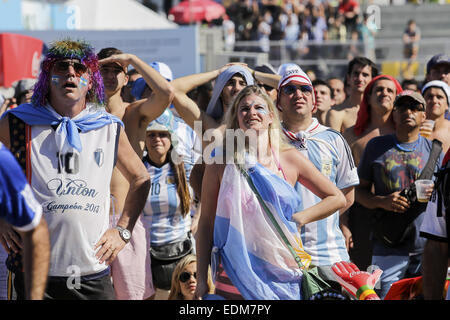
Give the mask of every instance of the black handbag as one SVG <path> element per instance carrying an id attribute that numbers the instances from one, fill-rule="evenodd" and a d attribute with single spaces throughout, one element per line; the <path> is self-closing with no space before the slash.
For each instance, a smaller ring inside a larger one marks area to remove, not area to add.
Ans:
<path id="1" fill-rule="evenodd" d="M 376 239 L 388 247 L 394 248 L 410 241 L 413 241 L 416 233 L 416 228 L 414 221 L 421 213 L 425 211 L 427 204 L 417 201 L 415 183 L 400 192 L 400 194 L 409 200 L 410 208 L 405 212 L 399 213 L 378 209 L 374 210 L 373 221 L 373 233 Z M 442 150 L 442 143 L 438 140 L 434 139 L 428 160 L 418 179 L 432 179 L 435 168 Z"/>
<path id="2" fill-rule="evenodd" d="M 155 287 L 165 290 L 170 290 L 172 277 L 173 272 L 178 262 L 184 257 L 192 252 L 193 252 L 193 246 L 190 234 L 188 236 L 185 240 L 161 246 L 150 246 L 151 264 L 153 283 Z"/>

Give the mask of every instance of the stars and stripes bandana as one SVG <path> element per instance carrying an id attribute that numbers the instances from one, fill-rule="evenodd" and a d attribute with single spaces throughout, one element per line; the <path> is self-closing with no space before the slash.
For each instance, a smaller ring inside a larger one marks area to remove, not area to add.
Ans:
<path id="1" fill-rule="evenodd" d="M 284 133 L 289 139 L 290 141 L 294 141 L 298 145 L 299 149 L 302 149 L 307 150 L 307 139 L 312 135 L 321 131 L 322 131 L 320 127 L 321 127 L 317 119 L 316 118 L 312 118 L 312 122 L 308 128 L 306 130 L 297 132 L 297 133 L 292 132 L 286 129 L 284 124 L 283 123 L 282 129 Z"/>

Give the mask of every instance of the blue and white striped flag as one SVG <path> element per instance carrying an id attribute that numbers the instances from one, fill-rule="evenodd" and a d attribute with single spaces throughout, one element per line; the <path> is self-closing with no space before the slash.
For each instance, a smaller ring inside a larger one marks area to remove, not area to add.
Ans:
<path id="1" fill-rule="evenodd" d="M 301 299 L 301 285 L 302 273 L 287 247 L 262 207 L 247 181 L 234 164 L 228 164 L 225 169 L 219 193 L 214 230 L 214 243 L 212 261 L 213 276 L 220 259 L 229 278 L 245 299 L 260 300 L 274 300 Z M 299 195 L 291 185 L 261 165 L 257 163 L 246 170 L 264 201 L 270 209 L 305 267 L 310 265 L 310 257 L 303 249 L 301 239 L 295 223 L 290 220 L 293 214 L 299 210 L 301 202 Z"/>

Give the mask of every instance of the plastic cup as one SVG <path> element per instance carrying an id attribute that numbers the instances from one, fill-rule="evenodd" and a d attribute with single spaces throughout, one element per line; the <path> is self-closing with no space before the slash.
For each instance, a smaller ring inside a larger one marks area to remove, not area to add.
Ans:
<path id="1" fill-rule="evenodd" d="M 424 121 L 422 125 L 419 129 L 419 132 L 423 137 L 428 138 L 430 137 L 432 133 L 434 128 L 435 122 L 436 121 L 428 119 Z"/>
<path id="2" fill-rule="evenodd" d="M 417 200 L 420 202 L 428 202 L 429 200 L 429 196 L 427 196 L 427 194 L 426 190 L 432 187 L 433 187 L 434 183 L 432 180 L 422 179 L 424 180 L 417 180 L 415 181 L 416 189 Z"/>

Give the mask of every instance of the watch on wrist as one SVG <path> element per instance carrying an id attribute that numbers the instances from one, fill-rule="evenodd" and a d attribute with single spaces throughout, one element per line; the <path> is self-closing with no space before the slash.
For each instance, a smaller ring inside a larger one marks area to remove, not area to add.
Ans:
<path id="1" fill-rule="evenodd" d="M 127 243 L 130 241 L 131 237 L 131 231 L 130 231 L 127 229 L 120 227 L 121 226 L 116 226 L 116 228 L 119 232 L 119 234 L 123 240 Z"/>

